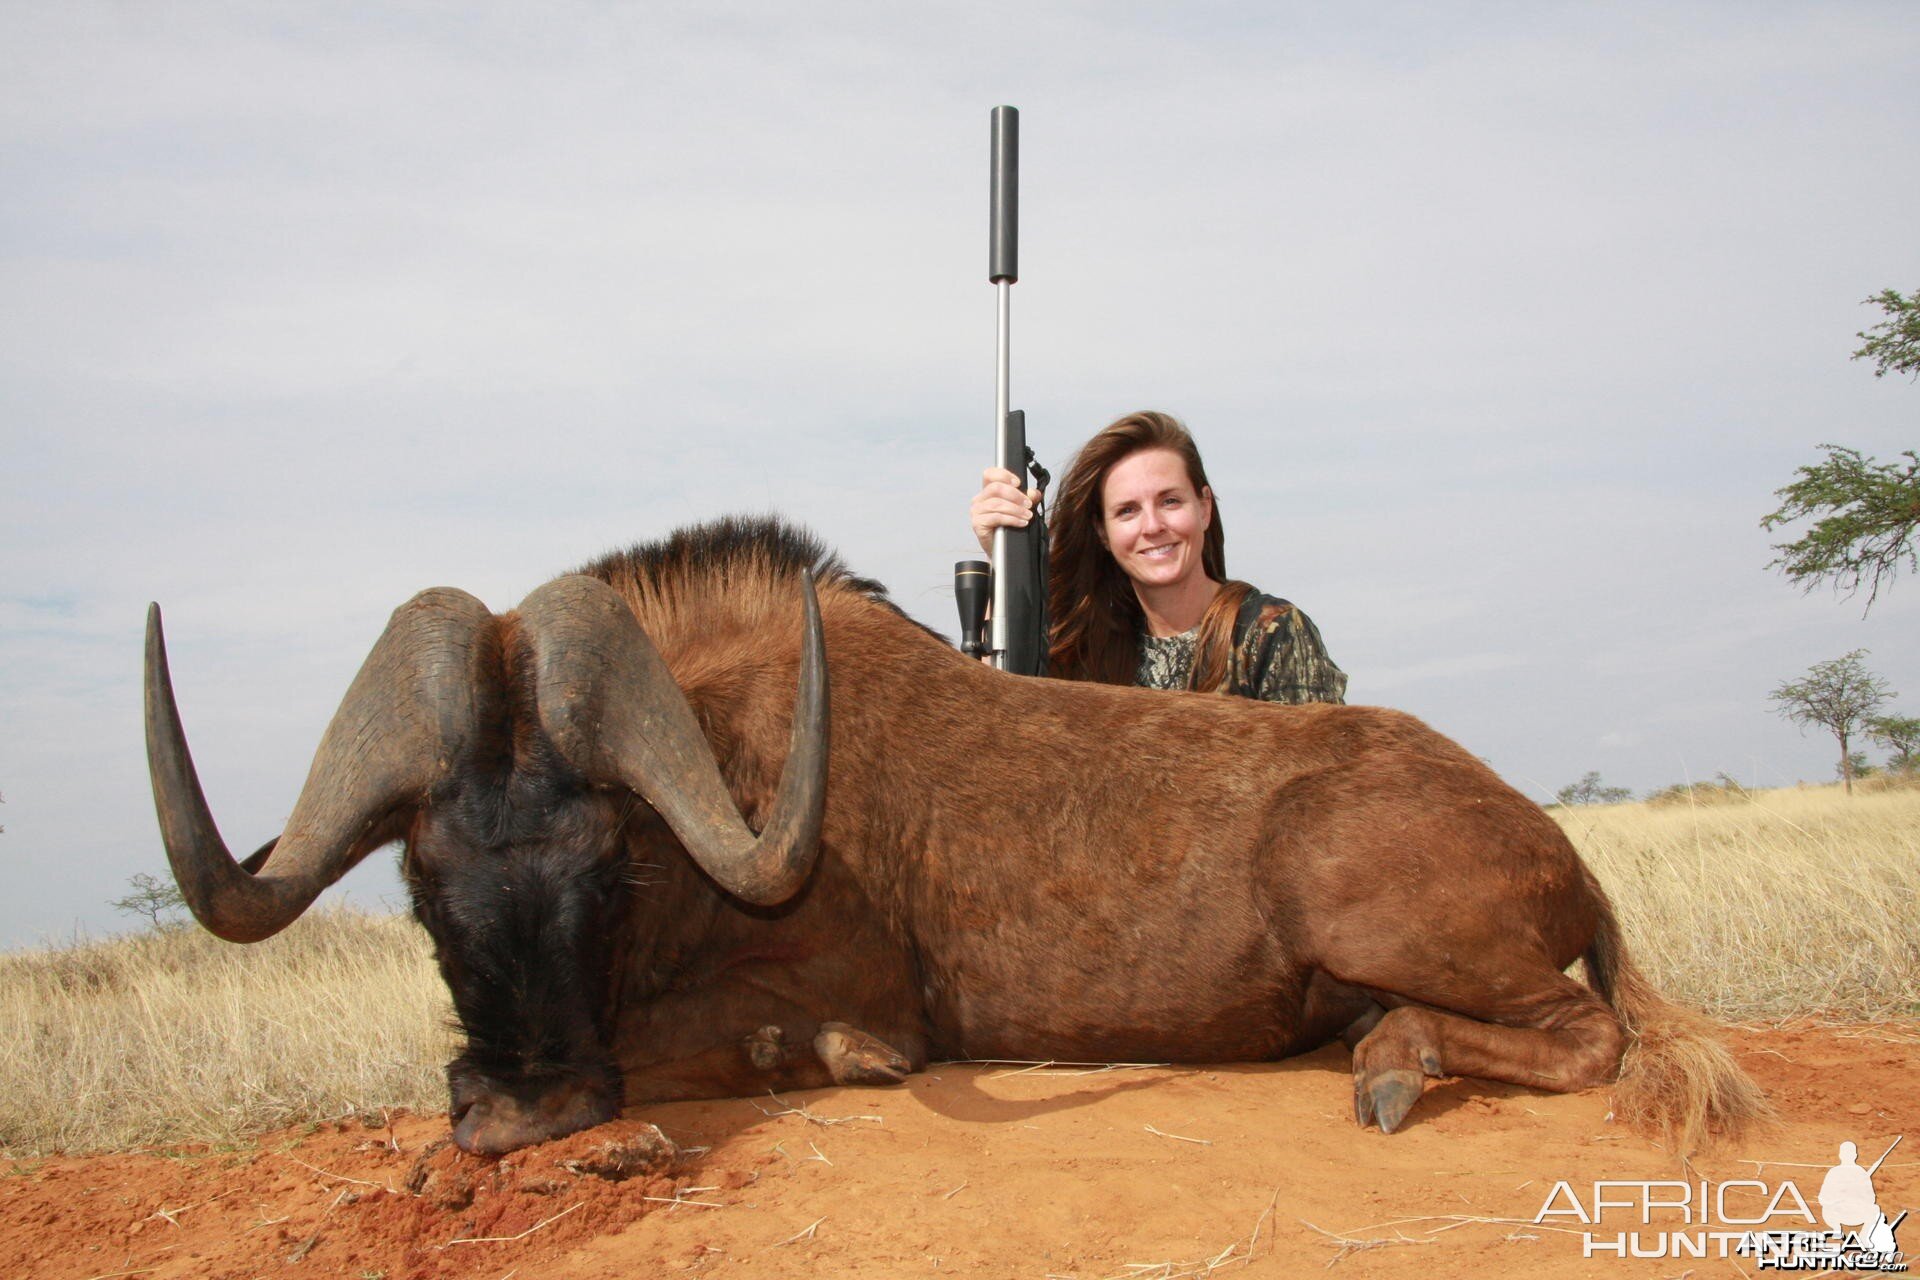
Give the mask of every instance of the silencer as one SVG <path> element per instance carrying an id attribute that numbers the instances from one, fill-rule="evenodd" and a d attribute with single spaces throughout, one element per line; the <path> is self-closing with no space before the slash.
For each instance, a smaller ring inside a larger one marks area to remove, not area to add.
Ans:
<path id="1" fill-rule="evenodd" d="M 991 192 L 989 282 L 1017 282 L 1018 198 L 1018 108 L 1002 105 L 991 108 Z"/>

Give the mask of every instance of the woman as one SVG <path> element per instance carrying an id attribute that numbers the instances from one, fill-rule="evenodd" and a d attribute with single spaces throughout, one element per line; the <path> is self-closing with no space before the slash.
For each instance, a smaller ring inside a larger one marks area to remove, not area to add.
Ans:
<path id="1" fill-rule="evenodd" d="M 1193 439 L 1176 418 L 1145 410 L 1121 418 L 1093 437 L 1073 460 L 1050 507 L 1049 610 L 1052 621 L 1048 673 L 1058 677 L 1168 689 L 1218 691 L 1280 703 L 1342 702 L 1348 677 L 1330 660 L 1314 624 L 1292 604 L 1225 577 L 1223 536 L 1215 500 Z M 969 511 L 976 538 L 989 550 L 994 528 L 1028 524 L 1038 492 L 1022 493 L 1010 471 L 989 469 Z"/>

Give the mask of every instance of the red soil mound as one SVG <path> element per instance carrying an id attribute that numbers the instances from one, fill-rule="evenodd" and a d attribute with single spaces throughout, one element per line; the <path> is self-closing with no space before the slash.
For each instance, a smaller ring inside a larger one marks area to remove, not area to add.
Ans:
<path id="1" fill-rule="evenodd" d="M 1608 1120 L 1606 1091 L 1559 1097 L 1467 1080 L 1432 1084 L 1405 1131 L 1389 1138 L 1353 1126 L 1347 1054 L 1335 1049 L 1274 1065 L 1077 1072 L 945 1065 L 894 1090 L 848 1090 L 667 1106 L 500 1160 L 475 1159 L 445 1145 L 444 1117 L 359 1120 L 273 1135 L 247 1150 L 44 1159 L 0 1168 L 0 1276 L 76 1280 L 113 1276 L 236 1278 L 285 1275 L 377 1280 L 695 1275 L 1146 1277 L 1198 1276 L 1229 1268 L 1271 1277 L 1334 1270 L 1351 1275 L 1666 1276 L 1752 1272 L 1752 1262 L 1582 1258 L 1582 1235 L 1680 1227 L 1678 1210 L 1642 1227 L 1635 1212 L 1611 1210 L 1592 1228 L 1565 1214 L 1533 1221 L 1561 1179 L 1590 1207 L 1595 1179 L 1794 1182 L 1810 1205 L 1841 1140 L 1855 1140 L 1866 1164 L 1902 1132 L 1908 1138 L 1874 1177 L 1889 1215 L 1920 1203 L 1920 1028 L 1874 1025 L 1732 1033 L 1740 1058 L 1782 1112 L 1777 1128 L 1685 1164 Z"/>

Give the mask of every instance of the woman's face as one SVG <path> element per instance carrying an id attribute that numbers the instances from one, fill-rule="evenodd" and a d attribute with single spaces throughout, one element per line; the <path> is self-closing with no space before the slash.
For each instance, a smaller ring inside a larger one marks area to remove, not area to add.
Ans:
<path id="1" fill-rule="evenodd" d="M 1148 448 L 1126 456 L 1109 470 L 1102 485 L 1101 539 L 1128 578 L 1138 585 L 1151 588 L 1179 585 L 1202 572 L 1203 537 L 1212 520 L 1211 492 L 1203 488 L 1196 494 L 1182 458 L 1170 448 Z"/>

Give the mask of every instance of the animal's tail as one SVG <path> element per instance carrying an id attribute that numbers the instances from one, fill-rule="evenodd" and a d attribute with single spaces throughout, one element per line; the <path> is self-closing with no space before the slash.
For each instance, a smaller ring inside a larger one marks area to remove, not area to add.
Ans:
<path id="1" fill-rule="evenodd" d="M 1582 867 L 1600 922 L 1584 959 L 1590 985 L 1614 1008 L 1629 1036 L 1614 1097 L 1614 1114 L 1631 1125 L 1663 1134 L 1671 1149 L 1683 1155 L 1698 1149 L 1710 1133 L 1731 1141 L 1773 1117 L 1772 1107 L 1715 1033 L 1714 1023 L 1701 1013 L 1672 1004 L 1657 993 L 1628 957 L 1611 904 L 1590 871 Z"/>

